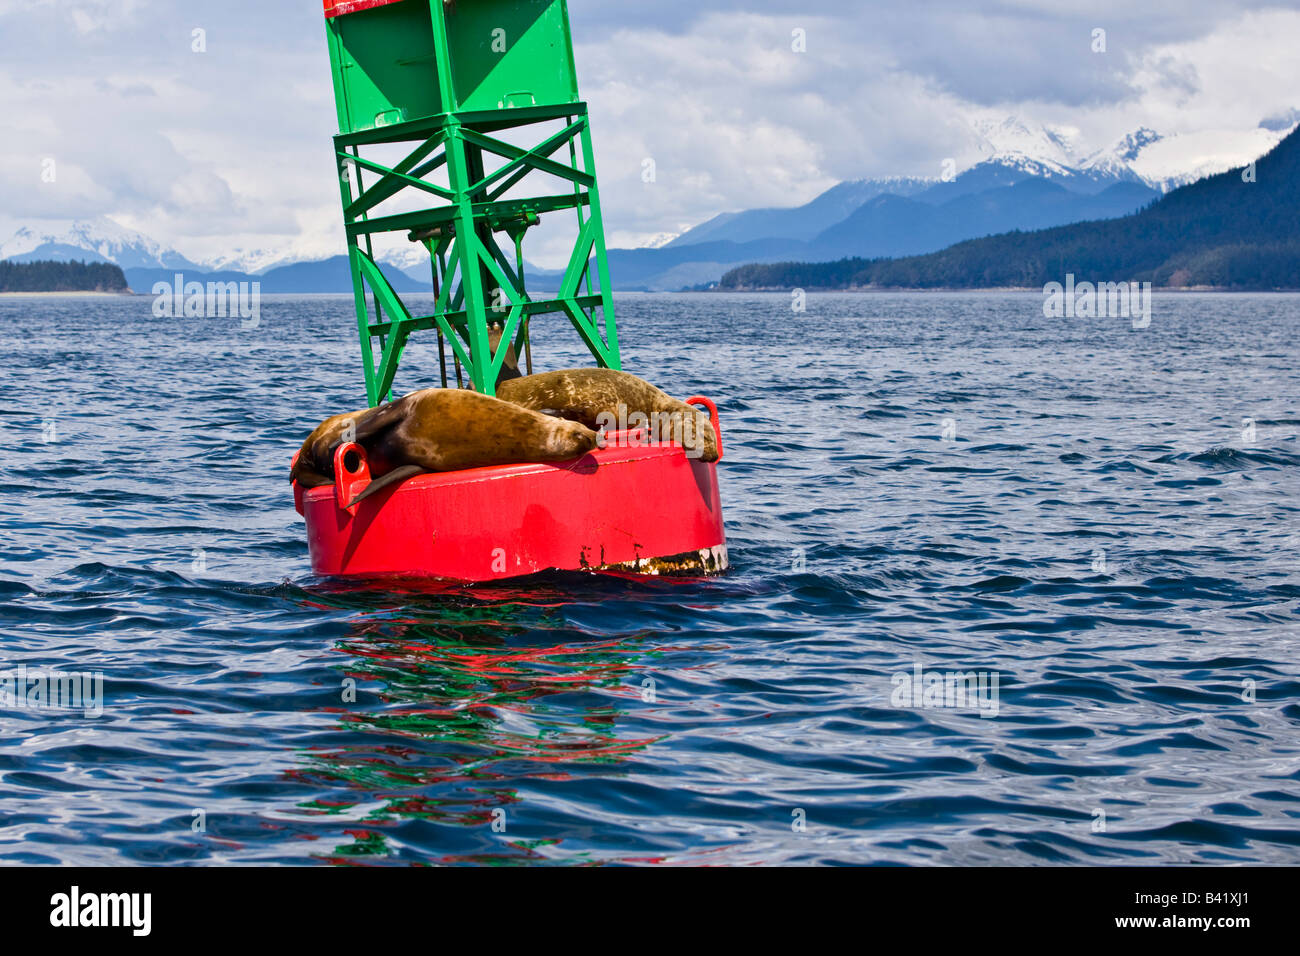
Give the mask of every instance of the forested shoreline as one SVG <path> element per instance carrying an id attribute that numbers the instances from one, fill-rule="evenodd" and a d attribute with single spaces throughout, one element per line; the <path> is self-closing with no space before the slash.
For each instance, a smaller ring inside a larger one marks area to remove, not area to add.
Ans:
<path id="1" fill-rule="evenodd" d="M 17 264 L 3 259 L 0 263 L 0 293 L 94 292 L 101 293 L 124 293 L 130 291 L 122 269 L 116 265 L 108 263 L 41 261 Z"/>

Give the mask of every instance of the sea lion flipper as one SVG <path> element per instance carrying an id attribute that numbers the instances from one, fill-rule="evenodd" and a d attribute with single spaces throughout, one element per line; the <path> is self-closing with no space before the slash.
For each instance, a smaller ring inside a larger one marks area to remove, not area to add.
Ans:
<path id="1" fill-rule="evenodd" d="M 373 438 L 404 420 L 409 413 L 409 402 L 405 398 L 365 411 L 355 422 L 355 440 L 359 443 Z"/>
<path id="2" fill-rule="evenodd" d="M 353 508 L 371 496 L 392 485 L 418 475 L 427 473 L 425 468 L 415 465 L 405 465 L 397 468 L 374 480 L 347 505 L 348 509 Z"/>

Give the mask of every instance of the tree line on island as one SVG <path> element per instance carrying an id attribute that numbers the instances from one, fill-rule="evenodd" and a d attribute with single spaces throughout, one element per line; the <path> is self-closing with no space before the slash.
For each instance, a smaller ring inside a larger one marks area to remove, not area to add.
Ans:
<path id="1" fill-rule="evenodd" d="M 756 264 L 732 269 L 718 285 L 725 290 L 896 288 L 1041 288 L 1070 274 L 1093 281 L 1140 281 L 1167 288 L 1210 287 L 1236 291 L 1300 289 L 1300 134 L 1297 130 L 1256 162 L 1176 189 L 1152 205 L 1129 216 L 1028 232 L 1018 231 L 960 243 L 935 253 L 894 259 L 844 259 L 837 262 Z"/>
<path id="2" fill-rule="evenodd" d="M 0 259 L 0 293 L 80 292 L 123 293 L 130 291 L 122 269 L 112 263 L 72 261 L 38 261 L 20 264 Z"/>

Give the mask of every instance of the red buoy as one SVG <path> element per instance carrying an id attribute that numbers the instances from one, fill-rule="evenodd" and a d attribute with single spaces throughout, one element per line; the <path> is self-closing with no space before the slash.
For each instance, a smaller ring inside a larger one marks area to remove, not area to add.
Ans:
<path id="1" fill-rule="evenodd" d="M 651 444 L 644 429 L 606 433 L 606 446 L 571 462 L 497 466 L 416 477 L 377 494 L 349 510 L 346 506 L 371 482 L 365 450 L 356 444 L 340 446 L 335 455 L 336 484 L 307 490 L 294 483 L 295 505 L 306 521 L 312 570 L 321 575 L 360 577 L 427 577 L 464 582 L 486 582 L 551 570 L 707 574 L 725 571 L 728 562 L 716 464 L 700 462 L 675 443 Z M 722 451 L 716 406 L 704 397 L 688 399 L 708 409 Z"/>

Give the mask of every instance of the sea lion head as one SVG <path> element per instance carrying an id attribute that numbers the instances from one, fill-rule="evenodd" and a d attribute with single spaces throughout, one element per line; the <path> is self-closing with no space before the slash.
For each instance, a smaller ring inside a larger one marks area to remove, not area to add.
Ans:
<path id="1" fill-rule="evenodd" d="M 518 356 L 513 343 L 507 341 L 506 348 L 506 355 L 496 382 L 499 387 L 502 383 L 524 377 L 519 367 Z M 503 329 L 500 323 L 494 323 L 489 330 L 489 342 L 490 354 L 495 358 L 504 334 Z"/>
<path id="2" fill-rule="evenodd" d="M 720 456 L 717 436 L 707 413 L 683 403 L 682 409 L 674 414 L 680 414 L 682 423 L 680 442 L 686 450 L 689 457 L 696 458 L 705 463 L 712 463 L 718 461 Z"/>
<path id="3" fill-rule="evenodd" d="M 422 394 L 418 392 L 399 400 L 376 408 L 333 416 L 321 423 L 304 442 L 291 471 L 290 479 L 307 489 L 335 483 L 334 454 L 340 445 L 356 442 L 366 447 L 372 472 L 380 473 L 389 467 L 382 453 L 374 447 L 376 438 L 401 421 L 406 413 L 408 400 Z"/>
<path id="4" fill-rule="evenodd" d="M 677 400 L 644 380 L 625 372 L 606 368 L 584 368 L 543 373 L 504 383 L 496 392 L 501 399 L 524 407 L 581 423 L 592 429 L 635 426 L 636 418 L 651 423 L 653 437 L 660 442 L 678 441 L 692 458 L 709 464 L 719 459 L 718 438 L 708 416 L 697 408 Z"/>
<path id="5" fill-rule="evenodd" d="M 550 433 L 547 438 L 547 451 L 558 459 L 576 458 L 595 449 L 598 444 L 598 434 L 581 423 L 551 418 L 548 422 Z"/>
<path id="6" fill-rule="evenodd" d="M 355 439 L 356 423 L 362 413 L 351 413 L 333 416 L 320 424 L 303 443 L 291 470 L 290 481 L 309 489 L 334 483 L 334 451 L 341 444 Z"/>

